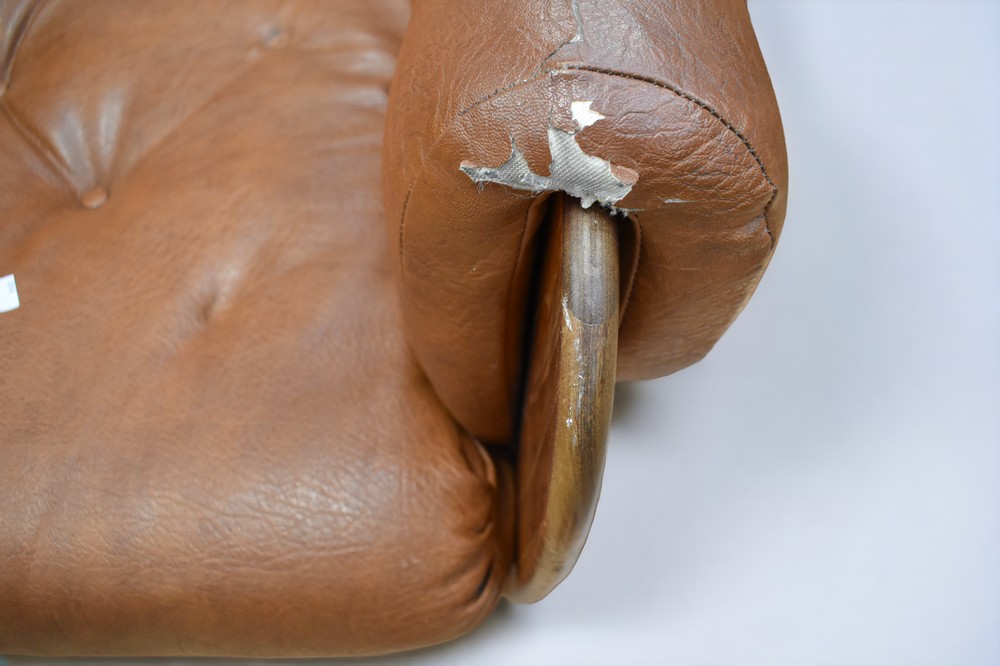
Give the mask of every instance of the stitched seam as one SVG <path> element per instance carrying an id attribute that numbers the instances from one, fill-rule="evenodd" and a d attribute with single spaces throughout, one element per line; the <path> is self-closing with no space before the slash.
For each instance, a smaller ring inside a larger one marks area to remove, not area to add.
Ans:
<path id="1" fill-rule="evenodd" d="M 643 229 L 641 221 L 637 213 L 630 216 L 630 219 L 634 220 L 636 229 L 636 254 L 630 271 L 628 291 L 626 293 L 623 300 L 620 304 L 619 319 L 619 328 L 622 328 L 625 320 L 625 315 L 636 287 L 639 269 L 642 258 L 642 247 Z M 619 260 L 621 256 L 621 252 L 619 247 Z"/>
<path id="2" fill-rule="evenodd" d="M 757 164 L 762 176 L 771 188 L 771 194 L 763 209 L 764 226 L 772 252 L 775 244 L 775 238 L 770 228 L 769 212 L 778 194 L 778 188 L 768 173 L 761 157 L 747 137 L 708 103 L 672 84 L 653 78 L 582 64 L 565 64 L 555 68 L 546 69 L 543 62 L 538 74 L 530 78 L 522 79 L 497 89 L 479 98 L 460 110 L 442 129 L 425 154 L 429 157 L 422 162 L 405 195 L 399 223 L 399 261 L 401 281 L 405 286 L 406 274 L 403 268 L 403 254 L 404 250 L 403 235 L 411 194 L 424 173 L 431 156 L 440 142 L 466 114 L 478 107 L 522 86 L 534 83 L 548 76 L 572 70 L 587 71 L 645 83 L 667 90 L 705 110 L 739 140 Z M 632 273 L 632 279 L 619 315 L 620 324 L 624 327 L 625 313 L 636 287 L 641 256 L 642 225 L 637 216 L 633 216 L 637 227 L 638 242 L 637 255 Z M 522 229 L 522 237 L 517 260 L 521 260 L 525 229 Z M 506 301 L 508 308 L 512 286 L 512 281 L 508 286 Z M 510 281 L 516 277 L 516 265 Z"/>
<path id="3" fill-rule="evenodd" d="M 578 0 L 569 0 L 572 14 L 576 23 L 577 31 L 561 43 L 550 53 L 545 57 L 529 76 L 496 89 L 477 99 L 458 111 L 456 115 L 444 126 L 428 149 L 424 154 L 429 156 L 444 137 L 462 117 L 477 107 L 497 97 L 521 86 L 536 82 L 547 76 L 551 76 L 551 71 L 546 69 L 546 65 L 557 53 L 570 44 L 578 36 L 582 36 L 583 22 L 579 14 Z M 399 255 L 400 275 L 406 276 L 402 270 L 403 238 L 403 232 L 409 200 L 415 185 L 422 175 L 427 163 L 425 158 L 411 182 L 404 198 L 404 204 L 400 214 L 399 249 Z"/>
<path id="4" fill-rule="evenodd" d="M 484 103 L 490 101 L 495 98 L 522 85 L 528 84 L 544 78 L 545 71 L 540 66 L 531 76 L 511 83 L 496 89 L 472 102 L 467 106 L 458 111 L 455 116 L 441 132 L 432 147 L 440 140 L 457 120 L 465 115 L 472 110 Z"/>
<path id="5" fill-rule="evenodd" d="M 542 73 L 529 78 L 520 80 L 497 89 L 479 98 L 457 112 L 455 116 L 442 128 L 437 137 L 424 154 L 429 157 L 440 142 L 452 129 L 459 119 L 477 107 L 494 99 L 520 86 L 535 82 L 543 78 Z M 409 202 L 413 189 L 424 173 L 428 161 L 425 157 L 410 184 L 405 196 L 400 215 L 398 238 L 400 274 L 405 276 L 402 270 L 403 238 L 403 233 Z M 541 72 L 541 67 L 536 71 Z"/>
<path id="6" fill-rule="evenodd" d="M 706 102 L 673 84 L 653 78 L 584 64 L 565 64 L 534 77 L 517 81 L 493 91 L 476 100 L 459 111 L 451 121 L 444 127 L 425 154 L 430 156 L 439 143 L 461 118 L 475 108 L 523 85 L 534 83 L 545 76 L 571 70 L 586 71 L 647 83 L 669 91 L 703 109 L 719 122 L 741 142 L 757 164 L 762 176 L 771 188 L 771 194 L 764 208 L 765 231 L 768 235 L 771 247 L 775 245 L 775 238 L 770 228 L 769 211 L 778 194 L 778 188 L 768 173 L 761 157 L 748 138 L 719 112 Z M 399 247 L 400 265 L 402 269 L 403 233 L 410 196 L 417 182 L 422 176 L 427 164 L 425 160 L 412 181 L 406 195 L 400 217 Z"/>
<path id="7" fill-rule="evenodd" d="M 706 102 L 675 85 L 655 78 L 599 67 L 583 64 L 570 64 L 561 65 L 557 71 L 575 70 L 592 72 L 636 81 L 653 85 L 671 92 L 705 110 L 719 122 L 729 131 L 738 138 L 758 165 L 762 176 L 771 188 L 771 194 L 764 208 L 764 214 L 765 230 L 768 235 L 771 247 L 775 245 L 775 239 L 769 225 L 768 214 L 773 203 L 777 197 L 778 188 L 768 173 L 763 161 L 756 150 L 747 137 L 718 111 Z"/>

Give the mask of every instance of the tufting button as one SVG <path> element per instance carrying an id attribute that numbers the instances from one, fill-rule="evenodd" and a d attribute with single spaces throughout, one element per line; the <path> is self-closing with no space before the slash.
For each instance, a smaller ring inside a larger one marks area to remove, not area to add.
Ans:
<path id="1" fill-rule="evenodd" d="M 94 187 L 83 193 L 80 200 L 81 204 L 88 209 L 95 209 L 100 207 L 107 201 L 108 193 L 106 189 L 102 187 Z"/>

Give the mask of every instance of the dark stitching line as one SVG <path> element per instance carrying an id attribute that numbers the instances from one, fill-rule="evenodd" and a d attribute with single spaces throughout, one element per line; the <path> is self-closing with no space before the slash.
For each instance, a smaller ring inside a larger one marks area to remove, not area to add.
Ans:
<path id="1" fill-rule="evenodd" d="M 545 76 L 552 76 L 553 70 L 546 68 L 546 64 L 560 51 L 573 42 L 578 35 L 574 32 L 574 35 L 566 39 L 544 58 L 537 68 L 533 70 L 529 76 L 496 89 L 476 99 L 460 110 L 455 115 L 441 131 L 424 155 L 430 155 L 439 142 L 451 129 L 458 120 L 475 108 L 499 96 L 520 86 L 538 81 Z M 426 165 L 425 160 L 411 182 L 404 201 L 408 203 L 412 191 L 423 172 Z M 577 17 L 577 0 L 570 0 L 570 7 L 575 19 L 579 18 L 577 25 L 578 32 L 582 33 L 582 18 Z M 400 217 L 400 227 L 405 226 L 406 210 L 405 202 Z M 400 265 L 402 254 L 402 243 L 400 249 Z"/>
<path id="2" fill-rule="evenodd" d="M 405 273 L 403 262 L 403 251 L 405 220 L 410 198 L 415 185 L 411 185 L 404 198 L 397 237 L 398 241 L 397 253 L 398 251 L 399 287 L 399 296 L 401 303 L 404 295 L 403 290 L 406 282 Z M 422 167 L 418 175 L 423 171 Z M 415 178 L 414 183 L 417 183 Z"/>
<path id="3" fill-rule="evenodd" d="M 545 57 L 529 76 L 496 89 L 471 102 L 465 107 L 459 110 L 456 114 L 441 131 L 424 155 L 430 155 L 438 144 L 458 120 L 475 108 L 499 96 L 520 86 L 532 83 L 552 74 L 551 70 L 546 70 L 546 64 L 560 51 L 573 42 L 576 37 L 582 37 L 583 20 L 578 14 L 578 0 L 569 0 L 571 12 L 576 22 L 576 32 L 558 45 L 554 50 Z M 402 269 L 402 262 L 403 248 L 402 240 L 409 200 L 416 183 L 420 178 L 427 163 L 425 159 L 409 185 L 399 219 L 400 231 L 399 258 L 400 274 L 405 275 Z"/>
<path id="4" fill-rule="evenodd" d="M 532 74 L 529 78 L 521 79 L 496 89 L 489 93 L 485 94 L 457 112 L 454 118 L 449 122 L 447 127 L 443 128 L 439 136 L 432 145 L 434 147 L 456 121 L 478 106 L 522 85 L 534 82 L 541 79 L 546 73 L 544 67 L 539 66 Z"/>
<path id="5" fill-rule="evenodd" d="M 583 19 L 579 12 L 578 0 L 569 0 L 570 5 L 569 9 L 575 24 L 575 33 L 559 44 L 542 60 L 542 67 L 558 54 L 560 51 L 574 43 L 580 43 L 584 41 L 583 34 Z"/>
<path id="6" fill-rule="evenodd" d="M 578 70 L 589 71 L 638 81 L 655 85 L 668 90 L 706 110 L 736 136 L 738 137 L 756 161 L 764 177 L 772 188 L 777 188 L 768 175 L 762 160 L 750 142 L 734 125 L 723 117 L 718 111 L 702 100 L 672 84 L 650 77 L 582 64 L 566 64 L 559 67 L 563 70 Z"/>
<path id="7" fill-rule="evenodd" d="M 625 72 L 583 64 L 563 64 L 559 69 L 563 71 L 568 70 L 587 71 L 647 83 L 668 90 L 676 95 L 693 103 L 706 111 L 715 118 L 728 130 L 739 139 L 757 163 L 762 175 L 772 190 L 771 195 L 764 208 L 765 230 L 769 237 L 770 244 L 773 250 L 775 240 L 768 222 L 768 213 L 778 194 L 778 187 L 770 177 L 764 164 L 758 153 L 746 136 L 716 110 L 706 102 L 687 92 L 673 84 L 653 78 Z"/>
<path id="8" fill-rule="evenodd" d="M 653 78 L 590 65 L 569 63 L 547 71 L 548 76 L 571 70 L 586 71 L 637 81 L 657 86 L 693 103 L 706 111 L 739 139 L 758 165 L 762 175 L 771 189 L 771 195 L 764 208 L 765 231 L 768 235 L 772 249 L 776 243 L 769 224 L 768 213 L 778 194 L 778 188 L 768 173 L 762 159 L 747 137 L 708 103 L 672 84 Z M 457 121 L 473 109 L 495 98 L 520 86 L 538 81 L 543 78 L 544 64 L 537 70 L 539 74 L 527 79 L 522 79 L 495 90 L 479 98 L 460 110 L 452 120 L 444 127 L 426 153 L 428 156 Z M 400 241 L 405 221 L 410 195 L 426 166 L 426 160 L 412 181 L 406 195 L 400 217 Z M 400 266 L 402 263 L 403 246 L 400 242 Z"/>
<path id="9" fill-rule="evenodd" d="M 623 300 L 620 304 L 619 319 L 619 328 L 622 328 L 625 320 L 625 315 L 636 287 L 639 269 L 642 257 L 642 250 L 643 228 L 638 214 L 634 214 L 628 217 L 634 221 L 636 230 L 636 255 L 629 272 L 629 281 L 628 290 Z M 621 256 L 621 250 L 619 246 L 619 259 Z"/>

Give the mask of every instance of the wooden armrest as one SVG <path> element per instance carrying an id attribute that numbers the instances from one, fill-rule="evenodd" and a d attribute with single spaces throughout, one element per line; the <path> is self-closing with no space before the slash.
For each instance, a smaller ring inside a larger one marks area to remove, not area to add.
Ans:
<path id="1" fill-rule="evenodd" d="M 595 512 L 602 480 L 615 385 L 619 312 L 619 257 L 616 221 L 599 206 L 584 210 L 577 200 L 561 195 L 543 262 L 525 397 L 518 455 L 518 509 L 516 559 L 505 594 L 514 601 L 528 603 L 541 599 L 569 574 L 584 546 Z"/>

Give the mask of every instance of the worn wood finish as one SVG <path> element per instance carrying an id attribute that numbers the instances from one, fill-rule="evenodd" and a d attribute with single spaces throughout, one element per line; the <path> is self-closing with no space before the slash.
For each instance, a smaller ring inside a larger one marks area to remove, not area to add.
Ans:
<path id="1" fill-rule="evenodd" d="M 554 227 L 546 250 L 539 288 L 539 302 L 524 405 L 518 461 L 518 553 L 506 595 L 513 600 L 526 603 L 540 600 L 568 575 L 579 556 L 591 527 L 600 491 L 605 460 L 605 449 L 613 400 L 616 367 L 619 306 L 619 256 L 616 223 L 607 212 L 598 208 L 583 209 L 576 200 L 565 196 L 556 204 Z"/>

